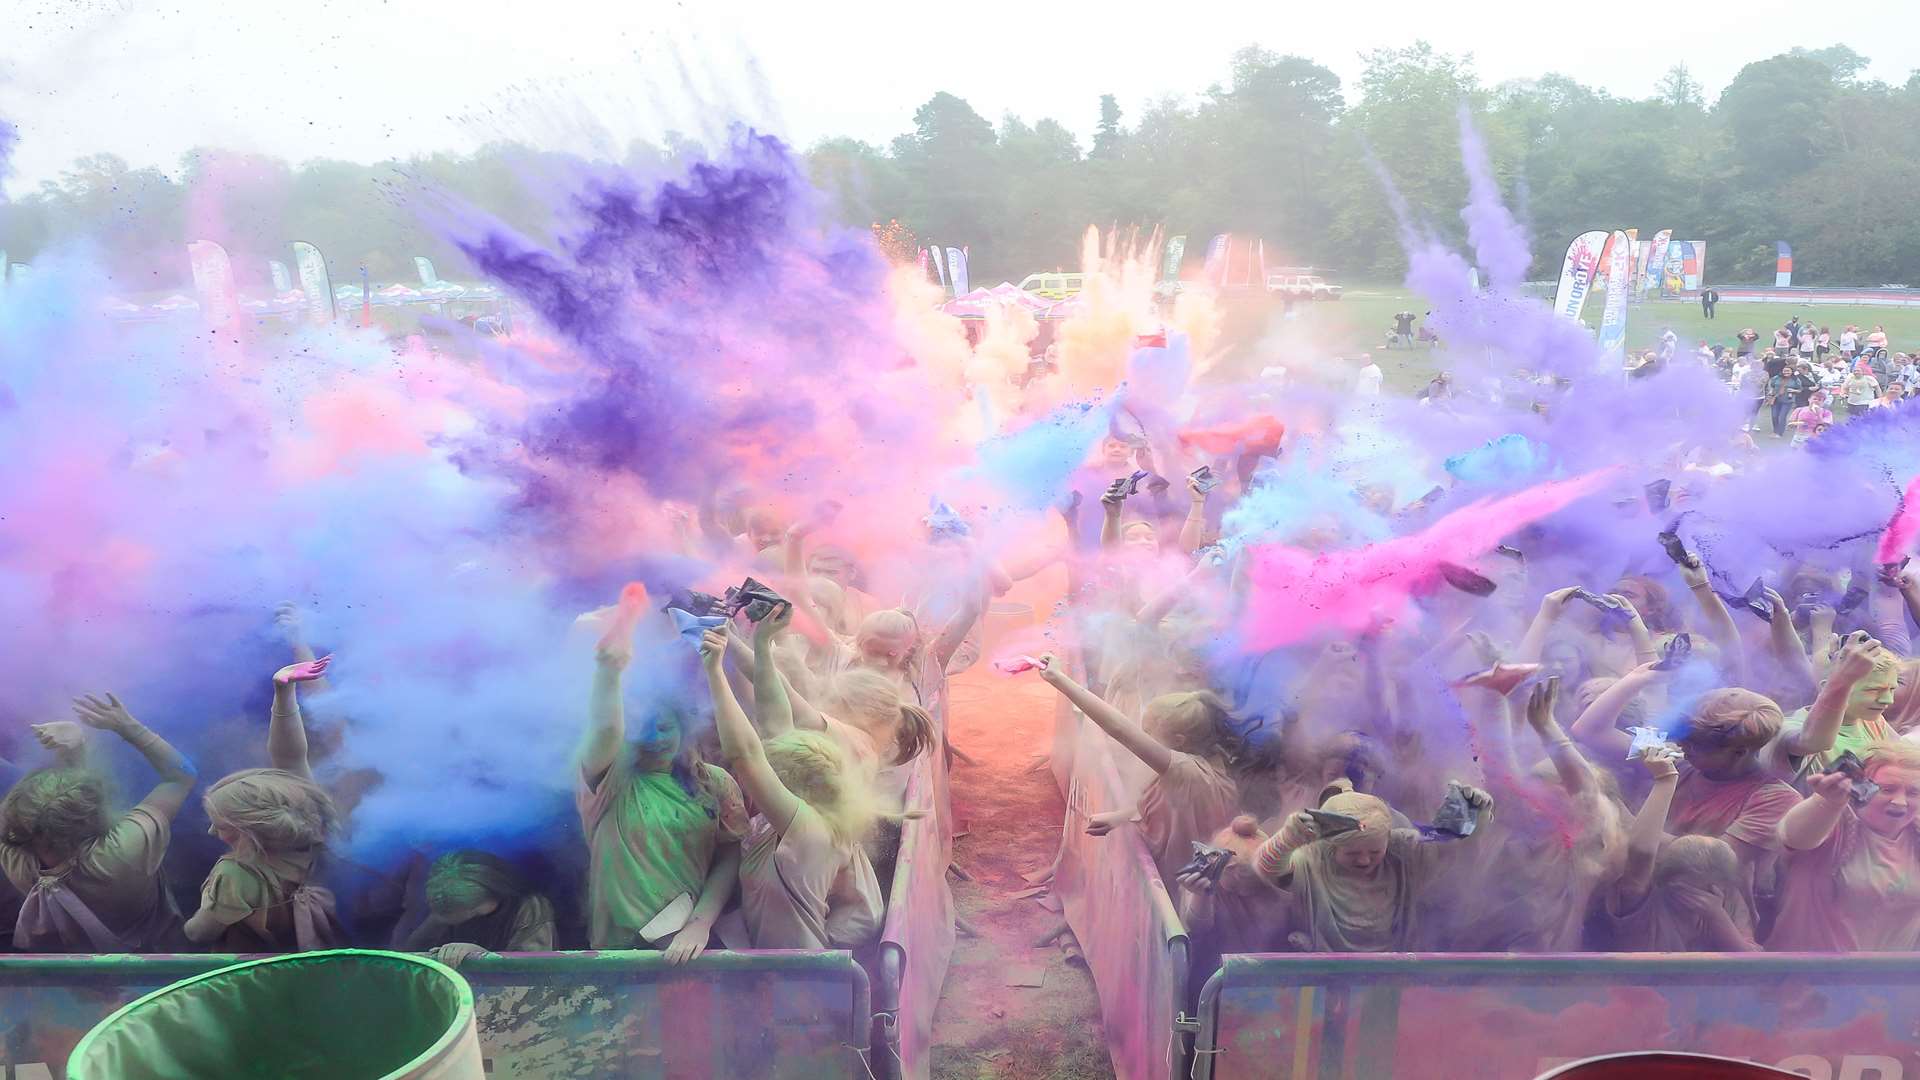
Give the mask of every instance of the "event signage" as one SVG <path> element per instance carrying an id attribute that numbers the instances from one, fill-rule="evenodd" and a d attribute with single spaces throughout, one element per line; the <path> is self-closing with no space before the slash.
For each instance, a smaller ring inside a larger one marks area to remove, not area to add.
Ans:
<path id="1" fill-rule="evenodd" d="M 966 250 L 956 247 L 946 247 L 949 279 L 955 296 L 965 295 L 969 290 Z"/>
<path id="2" fill-rule="evenodd" d="M 1179 273 L 1184 254 L 1187 237 L 1183 234 L 1171 238 L 1166 245 L 1161 280 L 1170 282 L 1179 280 Z"/>
<path id="3" fill-rule="evenodd" d="M 1672 229 L 1659 230 L 1654 236 L 1645 263 L 1644 273 L 1640 277 L 1637 289 L 1637 294 L 1644 295 L 1649 289 L 1657 289 L 1661 286 L 1666 270 Z"/>
<path id="4" fill-rule="evenodd" d="M 304 242 L 293 242 L 295 262 L 301 288 L 305 295 L 309 321 L 319 324 L 331 324 L 336 318 L 335 299 L 324 256 L 315 245 Z"/>
<path id="5" fill-rule="evenodd" d="M 209 325 L 216 327 L 226 327 L 235 319 L 239 310 L 230 259 L 225 249 L 215 241 L 195 240 L 187 244 L 193 283 L 201 303 L 202 313 Z"/>
<path id="6" fill-rule="evenodd" d="M 274 292 L 277 296 L 290 292 L 293 288 L 288 267 L 282 262 L 278 260 L 269 260 L 268 264 Z"/>
<path id="7" fill-rule="evenodd" d="M 1577 321 L 1599 263 L 1602 248 L 1607 240 L 1607 232 L 1596 230 L 1580 234 L 1570 244 L 1566 252 L 1555 295 L 1554 310 L 1557 315 L 1572 321 Z"/>
<path id="8" fill-rule="evenodd" d="M 413 261 L 421 284 L 425 286 L 435 285 L 440 281 L 433 263 L 430 259 L 424 256 L 414 256 Z"/>
<path id="9" fill-rule="evenodd" d="M 1631 273 L 1631 258 L 1632 242 L 1625 232 L 1615 230 L 1605 252 L 1608 279 L 1605 304 L 1598 341 L 1603 356 L 1611 363 L 1618 365 L 1624 361 L 1626 324 L 1626 303 Z"/>
<path id="10" fill-rule="evenodd" d="M 1777 242 L 1776 274 L 1775 287 L 1780 288 L 1790 287 L 1793 266 L 1792 259 L 1792 250 L 1789 243 L 1783 240 Z"/>

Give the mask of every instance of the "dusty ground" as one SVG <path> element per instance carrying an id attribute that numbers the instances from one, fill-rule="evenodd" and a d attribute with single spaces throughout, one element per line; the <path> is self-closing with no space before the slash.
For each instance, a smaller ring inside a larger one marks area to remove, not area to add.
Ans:
<path id="1" fill-rule="evenodd" d="M 1037 677 L 1000 677 L 984 661 L 952 682 L 951 741 L 976 763 L 956 764 L 951 787 L 959 827 L 968 833 L 956 840 L 954 861 L 974 878 L 953 883 L 959 916 L 982 936 L 959 936 L 935 1022 L 931 1074 L 938 1080 L 1092 1080 L 1114 1076 L 1105 1049 L 1093 981 L 1085 969 L 1054 946 L 1034 947 L 1034 941 L 1062 920 L 1033 899 L 1015 897 L 1032 889 L 1024 875 L 1042 872 L 1052 863 L 1064 807 L 1051 773 L 1042 762 L 1051 734 L 1053 694 Z M 1011 986 L 1012 981 L 1032 981 L 1036 974 L 1044 984 L 1038 988 Z"/>

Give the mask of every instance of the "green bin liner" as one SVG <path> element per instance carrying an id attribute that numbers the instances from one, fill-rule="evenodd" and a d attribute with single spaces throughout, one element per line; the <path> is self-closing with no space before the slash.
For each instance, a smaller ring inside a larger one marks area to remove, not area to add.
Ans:
<path id="1" fill-rule="evenodd" d="M 406 1078 L 477 1080 L 484 1075 L 470 987 L 456 971 L 423 956 L 349 949 L 291 954 L 241 963 L 195 976 L 139 998 L 103 1020 L 81 1040 L 68 1060 L 68 1080 L 179 1080 L 226 1077 L 351 1080 Z"/>

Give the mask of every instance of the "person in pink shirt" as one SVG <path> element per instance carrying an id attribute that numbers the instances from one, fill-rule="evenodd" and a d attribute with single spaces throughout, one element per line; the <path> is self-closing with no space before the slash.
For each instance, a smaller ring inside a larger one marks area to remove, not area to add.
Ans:
<path id="1" fill-rule="evenodd" d="M 1879 788 L 1864 800 L 1855 801 L 1849 776 L 1838 770 L 1812 774 L 1807 781 L 1815 794 L 1791 810 L 1780 822 L 1779 835 L 1783 851 L 1779 913 L 1765 945 L 1772 951 L 1910 951 L 1920 947 L 1920 830 L 1915 827 L 1916 812 L 1920 812 L 1920 747 L 1902 743 L 1874 746 L 1865 759 L 1865 777 Z"/>
<path id="2" fill-rule="evenodd" d="M 1814 391 L 1809 398 L 1809 404 L 1795 409 L 1790 415 L 1788 426 L 1792 432 L 1791 445 L 1800 446 L 1809 440 L 1819 427 L 1832 425 L 1833 415 L 1827 404 L 1827 396 L 1824 391 Z"/>

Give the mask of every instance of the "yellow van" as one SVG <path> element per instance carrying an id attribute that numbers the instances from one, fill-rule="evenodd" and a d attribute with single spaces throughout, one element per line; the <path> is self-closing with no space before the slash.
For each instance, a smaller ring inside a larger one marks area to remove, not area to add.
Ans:
<path id="1" fill-rule="evenodd" d="M 1018 286 L 1023 290 L 1052 300 L 1065 300 L 1081 292 L 1084 284 L 1084 275 L 1079 273 L 1068 273 L 1054 272 L 1032 274 L 1023 279 Z"/>

